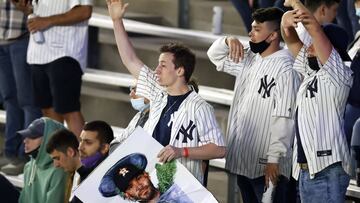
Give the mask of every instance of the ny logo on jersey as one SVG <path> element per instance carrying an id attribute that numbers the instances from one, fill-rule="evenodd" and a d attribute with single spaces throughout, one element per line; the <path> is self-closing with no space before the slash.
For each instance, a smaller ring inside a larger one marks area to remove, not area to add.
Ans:
<path id="1" fill-rule="evenodd" d="M 261 95 L 262 90 L 264 89 L 264 91 L 262 96 L 263 98 L 270 97 L 270 92 L 272 88 L 276 85 L 274 78 L 273 77 L 269 83 L 267 77 L 269 75 L 265 75 L 262 79 L 261 77 L 261 82 L 260 87 L 258 91 L 259 94 Z"/>
<path id="2" fill-rule="evenodd" d="M 193 135 L 193 131 L 196 127 L 196 126 L 193 121 L 191 121 L 191 119 L 189 124 L 185 129 L 184 126 L 181 126 L 181 128 L 178 133 L 176 137 L 177 140 L 181 139 L 180 138 L 180 133 L 184 135 L 183 138 L 182 143 L 187 143 L 188 141 L 187 142 L 188 137 L 191 141 L 194 139 Z"/>
<path id="3" fill-rule="evenodd" d="M 308 91 L 310 94 L 310 98 L 316 97 L 315 96 L 315 94 L 313 94 L 318 92 L 318 84 L 317 86 L 318 80 L 316 76 L 315 76 L 313 80 L 309 82 L 307 86 L 306 97 L 308 97 Z"/>

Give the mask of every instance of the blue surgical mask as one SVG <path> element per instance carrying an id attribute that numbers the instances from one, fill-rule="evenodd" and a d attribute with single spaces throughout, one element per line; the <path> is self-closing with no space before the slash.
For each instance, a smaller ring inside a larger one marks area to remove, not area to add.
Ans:
<path id="1" fill-rule="evenodd" d="M 360 17 L 360 8 L 356 8 L 356 15 Z"/>
<path id="2" fill-rule="evenodd" d="M 149 108 L 150 104 L 146 104 L 143 97 L 135 99 L 131 99 L 131 103 L 133 108 L 138 111 L 142 112 L 148 108 Z"/>

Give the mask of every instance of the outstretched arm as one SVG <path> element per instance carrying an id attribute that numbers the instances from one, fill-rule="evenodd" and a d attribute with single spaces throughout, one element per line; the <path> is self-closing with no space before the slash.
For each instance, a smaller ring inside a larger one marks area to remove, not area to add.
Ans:
<path id="1" fill-rule="evenodd" d="M 222 146 L 219 146 L 213 143 L 210 143 L 205 145 L 197 147 L 190 147 L 187 149 L 188 151 L 186 155 L 184 153 L 184 148 L 180 148 L 169 145 L 165 147 L 159 152 L 158 157 L 160 162 L 168 162 L 172 160 L 177 159 L 182 157 L 186 157 L 190 159 L 199 160 L 207 160 L 219 158 L 223 158 L 225 155 L 226 151 L 226 147 Z"/>
<path id="2" fill-rule="evenodd" d="M 326 36 L 321 26 L 317 21 L 311 12 L 304 6 L 300 0 L 286 0 L 284 4 L 284 5 L 289 6 L 290 6 L 295 10 L 296 10 L 300 20 L 310 35 L 312 39 L 314 48 L 318 58 L 322 64 L 325 64 L 329 57 L 332 51 L 332 47 L 333 47 L 329 40 Z"/>
<path id="3" fill-rule="evenodd" d="M 122 0 L 107 0 L 107 4 L 109 13 L 113 21 L 114 29 L 114 33 L 119 53 L 123 63 L 132 75 L 136 78 L 138 78 L 141 67 L 144 65 L 143 63 L 137 56 L 126 32 L 123 23 L 123 17 L 125 13 L 126 9 L 129 4 L 128 3 L 124 4 Z"/>

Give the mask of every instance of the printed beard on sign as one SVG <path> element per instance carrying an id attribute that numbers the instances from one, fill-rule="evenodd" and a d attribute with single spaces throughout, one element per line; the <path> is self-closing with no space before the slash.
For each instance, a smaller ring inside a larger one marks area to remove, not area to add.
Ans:
<path id="1" fill-rule="evenodd" d="M 137 155 L 146 156 L 146 166 L 145 171 L 149 173 L 152 184 L 160 191 L 161 189 L 161 195 L 157 201 L 160 202 L 179 199 L 183 202 L 188 203 L 192 202 L 197 203 L 208 203 L 217 202 L 213 195 L 197 181 L 197 180 L 182 164 L 175 160 L 176 168 L 173 164 L 165 165 L 158 162 L 157 154 L 163 147 L 140 127 L 139 126 L 127 140 L 126 140 L 87 177 L 77 188 L 74 193 L 82 202 L 92 203 L 107 202 L 105 203 L 134 202 L 123 198 L 121 195 L 124 195 L 118 189 L 116 190 L 117 194 L 106 197 L 99 190 L 102 180 L 107 173 L 123 159 L 129 156 Z M 169 174 L 174 177 L 168 177 Z"/>

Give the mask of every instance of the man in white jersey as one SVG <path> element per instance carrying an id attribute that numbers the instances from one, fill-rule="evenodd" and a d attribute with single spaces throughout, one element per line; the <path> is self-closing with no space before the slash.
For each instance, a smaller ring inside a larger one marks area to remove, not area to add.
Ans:
<path id="1" fill-rule="evenodd" d="M 344 123 L 344 113 L 346 102 L 352 82 L 352 72 L 350 68 L 344 65 L 344 61 L 351 60 L 346 51 L 347 43 L 347 38 L 346 31 L 334 24 L 327 24 L 322 27 L 316 20 L 309 10 L 308 11 L 299 0 L 287 0 L 285 4 L 294 8 L 294 10 L 285 13 L 282 19 L 282 34 L 289 49 L 296 58 L 294 68 L 304 77 L 297 96 L 296 137 L 294 146 L 293 167 L 293 174 L 294 178 L 299 179 L 299 185 L 300 197 L 302 202 L 344 202 L 346 190 L 349 183 L 349 175 L 347 174 L 349 167 L 349 152 L 343 127 Z M 294 29 L 298 22 L 302 22 L 312 39 L 312 44 L 308 47 L 302 43 Z"/>
<path id="2" fill-rule="evenodd" d="M 238 182 L 244 202 L 261 202 L 264 186 L 268 186 L 269 181 L 277 185 L 275 197 L 275 202 L 287 202 L 286 186 L 291 172 L 291 145 L 294 135 L 294 123 L 293 119 L 296 93 L 300 83 L 297 73 L 292 69 L 293 59 L 289 52 L 280 48 L 280 23 L 283 11 L 277 8 L 257 9 L 253 14 L 252 30 L 249 34 L 250 38 L 250 47 L 241 44 L 239 40 L 233 37 L 223 37 L 214 42 L 208 51 L 209 58 L 215 64 L 218 71 L 223 71 L 236 77 L 235 88 L 235 94 L 229 115 L 229 121 L 227 135 L 228 152 L 226 156 L 226 167 L 230 172 L 238 175 Z"/>
<path id="3" fill-rule="evenodd" d="M 27 56 L 27 62 L 31 64 L 32 78 L 36 105 L 41 108 L 44 116 L 49 117 L 62 123 L 65 120 L 69 128 L 75 135 L 79 136 L 84 124 L 84 120 L 80 110 L 80 99 L 81 77 L 86 66 L 88 35 L 88 20 L 91 16 L 92 8 L 92 0 L 71 0 L 63 1 L 41 0 L 32 0 L 33 14 L 37 16 L 28 20 L 28 27 L 31 33 Z"/>
<path id="4" fill-rule="evenodd" d="M 137 88 L 137 94 L 145 97 L 150 100 L 150 111 L 149 118 L 144 127 L 145 130 L 165 147 L 157 154 L 161 162 L 166 162 L 177 158 L 200 182 L 203 182 L 202 161 L 211 159 L 224 157 L 225 151 L 223 136 L 215 118 L 213 108 L 194 91 L 189 88 L 188 83 L 195 67 L 195 55 L 187 48 L 181 45 L 175 44 L 169 44 L 160 48 L 159 64 L 156 68 L 155 72 L 149 69 L 136 55 L 127 35 L 122 21 L 127 5 L 120 0 L 108 0 L 107 2 L 110 15 L 113 21 L 115 38 L 122 61 L 133 76 L 138 79 Z"/>

